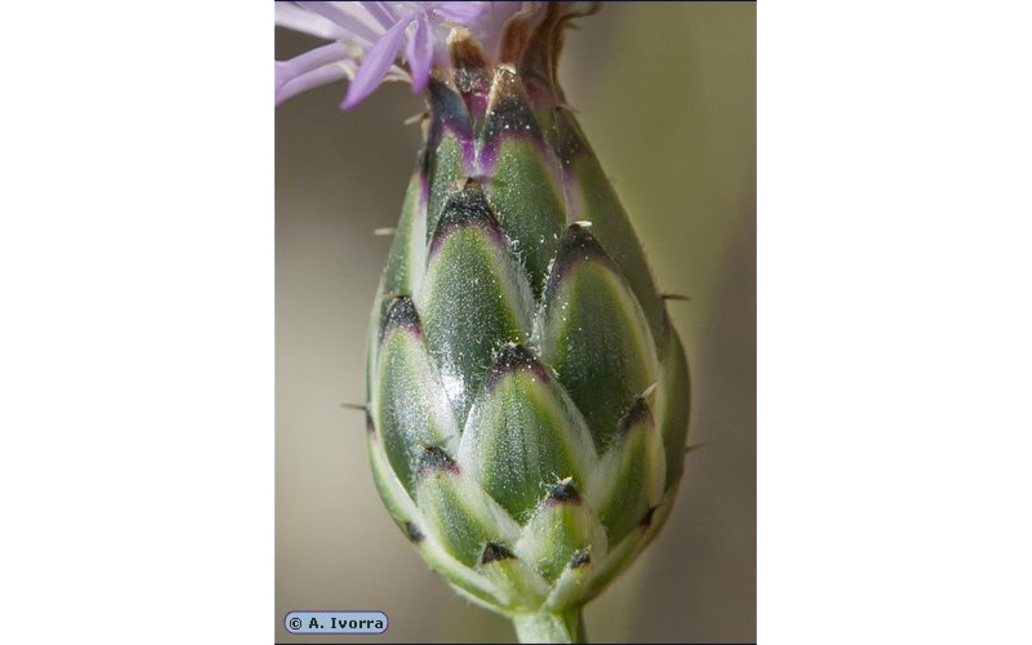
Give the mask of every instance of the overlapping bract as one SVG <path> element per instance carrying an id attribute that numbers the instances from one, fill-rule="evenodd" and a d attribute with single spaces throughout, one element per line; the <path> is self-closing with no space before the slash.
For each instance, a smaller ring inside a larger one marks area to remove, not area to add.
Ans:
<path id="1" fill-rule="evenodd" d="M 568 612 L 598 594 L 656 533 L 669 513 L 681 474 L 687 429 L 688 387 L 684 353 L 629 222 L 553 78 L 558 25 L 545 25 L 523 35 L 520 47 L 498 66 L 486 62 L 470 39 L 451 42 L 454 73 L 436 74 L 430 83 L 426 141 L 411 182 L 372 319 L 369 347 L 369 448 L 375 481 L 392 517 L 431 566 L 468 598 L 507 615 Z"/>

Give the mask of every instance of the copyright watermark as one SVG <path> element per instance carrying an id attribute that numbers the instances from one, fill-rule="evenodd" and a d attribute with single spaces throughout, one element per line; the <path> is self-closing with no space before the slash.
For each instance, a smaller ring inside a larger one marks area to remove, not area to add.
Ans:
<path id="1" fill-rule="evenodd" d="M 388 629 L 389 621 L 385 613 L 378 611 L 292 611 L 285 616 L 284 623 L 287 632 L 294 634 L 382 634 Z"/>

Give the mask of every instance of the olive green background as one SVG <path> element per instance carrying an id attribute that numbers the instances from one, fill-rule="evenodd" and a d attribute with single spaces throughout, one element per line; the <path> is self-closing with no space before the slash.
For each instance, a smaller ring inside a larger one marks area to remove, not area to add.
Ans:
<path id="1" fill-rule="evenodd" d="M 662 290 L 690 296 L 691 301 L 669 303 L 670 314 L 685 341 L 693 380 L 690 443 L 706 445 L 689 454 L 677 506 L 660 537 L 616 583 L 585 610 L 589 638 L 596 641 L 754 641 L 756 637 L 756 182 L 755 4 L 749 3 L 607 3 L 600 14 L 580 20 L 579 30 L 569 32 L 559 77 L 588 137 L 629 212 Z M 291 99 L 276 109 L 276 592 L 274 621 L 277 642 L 464 641 L 513 641 L 510 623 L 460 599 L 426 566 L 383 511 L 368 473 L 362 415 L 340 405 L 364 400 L 364 344 L 369 311 L 390 242 L 372 231 L 395 223 L 419 143 L 419 128 L 401 123 L 423 107 L 406 84 L 387 84 L 349 113 L 337 109 L 346 87 L 343 81 Z M 389 632 L 379 637 L 297 637 L 284 632 L 283 615 L 297 609 L 383 610 L 391 620 Z M 320 41 L 277 29 L 276 59 L 294 56 Z"/>

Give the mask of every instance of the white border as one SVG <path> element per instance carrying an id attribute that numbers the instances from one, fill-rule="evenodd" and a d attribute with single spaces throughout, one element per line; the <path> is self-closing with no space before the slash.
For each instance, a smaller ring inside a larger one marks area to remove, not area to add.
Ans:
<path id="1" fill-rule="evenodd" d="M 185 6 L 166 3 L 62 3 L 58 6 L 16 5 L 5 12 L 5 35 L 0 44 L 4 83 L 0 254 L 2 371 L 0 475 L 4 529 L 2 533 L 3 641 L 16 643 L 88 639 L 130 643 L 270 643 L 278 620 L 273 614 L 273 213 L 272 4 L 219 3 Z"/>
<path id="2" fill-rule="evenodd" d="M 758 4 L 759 217 L 759 642 L 772 643 L 997 642 L 1027 638 L 1032 531 L 1029 527 L 1032 331 L 1030 312 L 1030 185 L 1029 10 L 1021 3 L 898 2 L 834 3 L 815 1 Z"/>

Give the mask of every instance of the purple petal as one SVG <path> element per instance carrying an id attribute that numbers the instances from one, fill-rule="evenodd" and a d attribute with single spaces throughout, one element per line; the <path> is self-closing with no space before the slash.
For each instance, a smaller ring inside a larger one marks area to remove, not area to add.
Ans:
<path id="1" fill-rule="evenodd" d="M 293 30 L 329 40 L 336 40 L 346 35 L 340 27 L 323 17 L 306 10 L 292 3 L 284 2 L 275 2 L 275 24 Z"/>
<path id="2" fill-rule="evenodd" d="M 356 74 L 349 86 L 347 94 L 342 104 L 342 109 L 349 109 L 373 92 L 383 79 L 398 55 L 403 43 L 406 29 L 410 21 L 397 22 L 366 54 Z"/>
<path id="3" fill-rule="evenodd" d="M 294 77 L 281 86 L 277 86 L 275 96 L 276 105 L 298 94 L 347 77 L 349 73 L 348 69 L 349 63 L 353 65 L 353 61 L 338 61 L 315 69 Z M 279 67 L 282 63 L 277 63 L 277 73 Z"/>
<path id="4" fill-rule="evenodd" d="M 413 93 L 421 93 L 426 87 L 429 80 L 433 53 L 429 36 L 429 27 L 427 18 L 425 14 L 420 14 L 417 20 L 414 36 L 408 42 L 406 55 L 412 77 Z"/>
<path id="5" fill-rule="evenodd" d="M 360 44 L 367 47 L 373 44 L 380 38 L 380 34 L 365 21 L 357 17 L 354 12 L 348 11 L 332 2 L 297 2 L 298 5 L 307 10 L 316 13 L 341 27 L 344 33 Z"/>
<path id="6" fill-rule="evenodd" d="M 298 76 L 329 63 L 349 58 L 349 52 L 347 47 L 341 43 L 334 42 L 309 51 L 287 61 L 276 61 L 276 85 L 277 89 L 289 82 Z"/>
<path id="7" fill-rule="evenodd" d="M 360 3 L 364 9 L 386 29 L 390 28 L 397 22 L 383 2 L 364 1 Z"/>
<path id="8" fill-rule="evenodd" d="M 470 26 L 481 18 L 487 8 L 486 4 L 477 2 L 442 2 L 437 4 L 433 9 L 433 13 L 440 16 L 446 20 L 468 26 Z"/>

